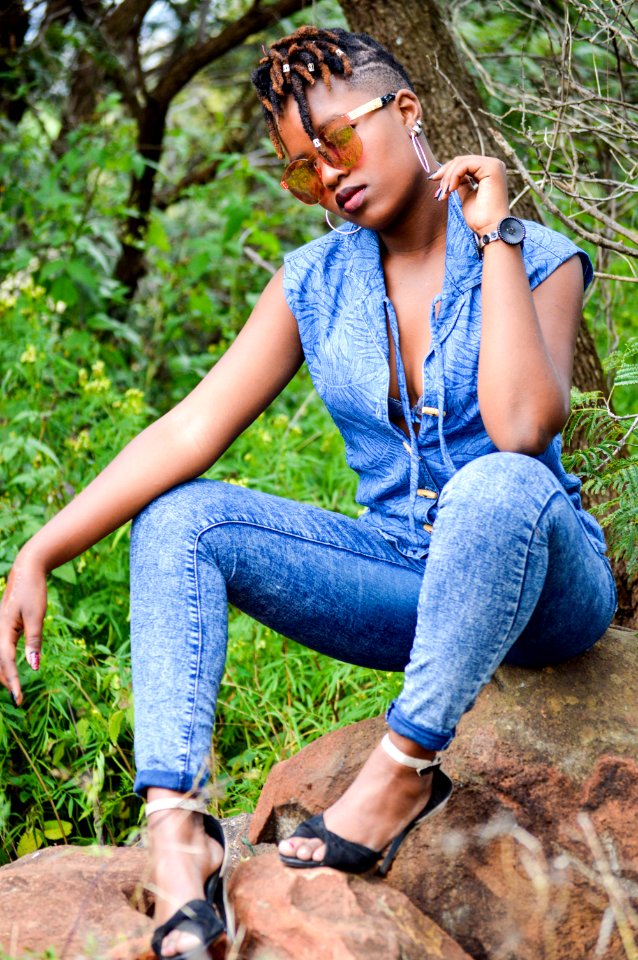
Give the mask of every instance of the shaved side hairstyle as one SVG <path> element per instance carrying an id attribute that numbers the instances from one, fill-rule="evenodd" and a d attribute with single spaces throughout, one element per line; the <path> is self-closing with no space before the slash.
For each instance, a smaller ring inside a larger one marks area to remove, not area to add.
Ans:
<path id="1" fill-rule="evenodd" d="M 306 87 L 315 85 L 319 77 L 329 90 L 334 77 L 345 79 L 355 87 L 378 87 L 377 94 L 389 92 L 403 87 L 414 90 L 404 67 L 382 45 L 365 33 L 352 33 L 340 28 L 326 30 L 306 25 L 288 36 L 273 43 L 251 76 L 263 109 L 270 137 L 279 158 L 285 158 L 276 119 L 281 116 L 285 99 L 291 95 L 297 104 L 304 130 L 312 141 L 315 137 L 306 96 Z"/>

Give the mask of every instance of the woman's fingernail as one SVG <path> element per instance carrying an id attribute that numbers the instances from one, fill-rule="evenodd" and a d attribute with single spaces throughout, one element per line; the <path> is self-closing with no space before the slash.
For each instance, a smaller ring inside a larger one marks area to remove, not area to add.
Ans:
<path id="1" fill-rule="evenodd" d="M 435 198 L 433 199 L 438 200 L 441 193 L 441 188 L 440 188 L 435 192 L 434 197 Z"/>
<path id="2" fill-rule="evenodd" d="M 40 666 L 40 652 L 31 650 L 27 654 L 27 660 L 30 666 L 34 671 L 38 671 Z"/>
<path id="3" fill-rule="evenodd" d="M 10 691 L 10 695 L 14 705 L 15 706 L 17 707 L 18 705 L 17 697 L 13 691 Z"/>

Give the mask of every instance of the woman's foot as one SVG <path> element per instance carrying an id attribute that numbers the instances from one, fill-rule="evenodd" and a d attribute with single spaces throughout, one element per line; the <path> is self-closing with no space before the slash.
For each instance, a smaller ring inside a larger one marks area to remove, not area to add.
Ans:
<path id="1" fill-rule="evenodd" d="M 432 787 L 432 774 L 418 775 L 415 770 L 393 760 L 379 744 L 373 751 L 353 782 L 339 800 L 324 812 L 324 822 L 327 829 L 346 840 L 380 851 L 416 817 L 428 802 Z M 279 853 L 305 860 L 321 861 L 325 855 L 325 844 L 318 838 L 292 837 L 279 843 Z M 435 758 L 435 751 L 427 751 L 412 741 L 391 732 L 390 739 L 398 749 L 412 757 L 425 760 Z"/>
<path id="2" fill-rule="evenodd" d="M 182 809 L 154 811 L 148 818 L 148 832 L 152 866 L 153 887 L 155 894 L 154 926 L 159 927 L 188 901 L 205 899 L 204 885 L 209 876 L 221 866 L 223 859 L 223 847 L 206 834 L 201 814 Z M 168 958 L 192 951 L 202 944 L 194 934 L 175 930 L 168 934 L 162 942 L 161 955 Z M 170 798 L 180 798 L 180 794 L 167 790 L 153 788 L 148 791 L 148 801 Z"/>

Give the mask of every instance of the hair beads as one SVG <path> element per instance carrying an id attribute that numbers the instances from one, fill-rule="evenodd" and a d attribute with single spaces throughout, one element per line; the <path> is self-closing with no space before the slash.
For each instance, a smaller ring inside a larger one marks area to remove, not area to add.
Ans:
<path id="1" fill-rule="evenodd" d="M 296 101 L 303 127 L 312 142 L 315 137 L 306 96 L 306 86 L 313 86 L 319 78 L 330 90 L 332 77 L 349 78 L 358 85 L 373 84 L 377 79 L 380 88 L 395 89 L 401 86 L 413 89 L 405 70 L 388 51 L 369 35 L 352 33 L 338 28 L 327 30 L 305 25 L 293 33 L 274 42 L 259 63 L 251 78 L 262 105 L 270 137 L 280 160 L 284 155 L 276 120 L 281 115 L 284 100 L 291 95 Z"/>

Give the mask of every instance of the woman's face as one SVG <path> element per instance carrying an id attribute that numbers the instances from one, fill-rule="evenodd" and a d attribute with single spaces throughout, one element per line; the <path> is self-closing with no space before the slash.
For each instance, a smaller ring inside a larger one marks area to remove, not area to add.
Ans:
<path id="1" fill-rule="evenodd" d="M 377 231 L 386 229 L 398 222 L 414 204 L 416 194 L 425 189 L 425 175 L 415 155 L 408 133 L 421 112 L 416 97 L 407 90 L 401 90 L 394 101 L 352 122 L 363 143 L 363 154 L 354 166 L 348 169 L 332 167 L 321 158 L 303 128 L 297 105 L 292 97 L 288 98 L 278 125 L 288 161 L 303 157 L 315 160 L 323 186 L 320 202 L 321 206 L 351 222 Z M 307 99 L 313 127 L 316 131 L 327 121 L 356 109 L 377 96 L 398 91 L 363 87 L 356 88 L 339 79 L 333 79 L 331 91 L 321 81 L 307 91 Z"/>

